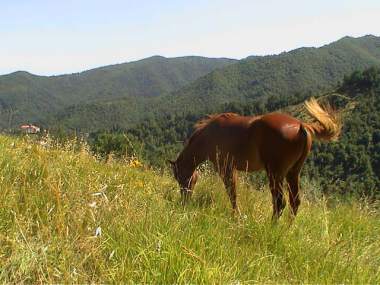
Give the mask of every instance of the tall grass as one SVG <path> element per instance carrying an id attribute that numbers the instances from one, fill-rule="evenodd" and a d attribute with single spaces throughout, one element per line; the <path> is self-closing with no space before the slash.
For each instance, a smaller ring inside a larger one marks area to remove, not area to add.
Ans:
<path id="1" fill-rule="evenodd" d="M 147 170 L 135 163 L 99 162 L 84 149 L 79 151 L 44 146 L 24 140 L 0 136 L 0 278 L 1 282 L 54 283 L 123 282 L 156 283 L 380 283 L 380 214 L 374 207 L 354 200 L 342 202 L 321 198 L 303 199 L 298 217 L 291 224 L 286 211 L 278 224 L 272 225 L 270 221 L 271 207 L 269 191 L 255 191 L 249 184 L 242 182 L 239 188 L 239 200 L 243 214 L 240 219 L 233 218 L 225 190 L 218 178 L 208 172 L 202 175 L 190 205 L 183 207 L 178 203 L 179 197 L 177 186 L 170 175 Z M 305 190 L 309 191 L 312 186 L 306 185 Z"/>

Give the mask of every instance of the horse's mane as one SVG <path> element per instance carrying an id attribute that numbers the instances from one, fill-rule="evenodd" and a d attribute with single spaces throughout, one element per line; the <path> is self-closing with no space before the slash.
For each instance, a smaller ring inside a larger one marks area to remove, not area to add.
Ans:
<path id="1" fill-rule="evenodd" d="M 199 131 L 199 130 L 203 129 L 210 124 L 210 123 L 219 118 L 228 118 L 238 116 L 238 114 L 234 113 L 221 113 L 219 114 L 215 114 L 207 115 L 207 117 L 202 119 L 198 121 L 194 124 L 195 131 Z"/>
<path id="2" fill-rule="evenodd" d="M 208 115 L 204 118 L 201 119 L 194 124 L 194 129 L 195 129 L 193 133 L 187 141 L 186 145 L 190 144 L 200 133 L 203 130 L 214 121 L 217 119 L 222 118 L 228 118 L 232 117 L 239 116 L 238 114 L 234 113 L 222 113 L 218 114 L 214 114 Z"/>

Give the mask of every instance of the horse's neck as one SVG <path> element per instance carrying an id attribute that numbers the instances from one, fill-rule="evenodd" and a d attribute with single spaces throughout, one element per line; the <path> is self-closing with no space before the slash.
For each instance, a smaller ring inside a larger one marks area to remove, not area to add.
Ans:
<path id="1" fill-rule="evenodd" d="M 178 158 L 177 162 L 181 168 L 186 168 L 190 171 L 193 172 L 199 164 L 200 164 L 207 159 L 202 155 L 203 151 L 200 149 L 196 147 L 198 146 L 194 143 L 191 143 L 186 146 L 181 153 Z"/>

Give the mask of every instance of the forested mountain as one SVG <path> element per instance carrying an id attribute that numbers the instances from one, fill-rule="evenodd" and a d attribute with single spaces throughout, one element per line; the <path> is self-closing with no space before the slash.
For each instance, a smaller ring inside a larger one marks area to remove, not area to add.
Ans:
<path id="1" fill-rule="evenodd" d="M 248 104 L 259 97 L 274 96 L 287 96 L 299 93 L 307 93 L 312 94 L 330 89 L 343 79 L 343 76 L 357 70 L 362 70 L 373 65 L 380 65 L 380 38 L 373 36 L 365 36 L 360 38 L 354 38 L 346 37 L 338 41 L 319 48 L 301 48 L 274 56 L 252 57 L 242 60 L 235 64 L 210 73 L 189 85 L 170 95 L 172 99 L 167 101 L 172 102 L 173 108 L 194 110 L 194 106 L 203 106 L 218 105 L 233 102 L 243 102 Z"/>
<path id="2" fill-rule="evenodd" d="M 229 59 L 217 59 L 198 57 L 164 58 L 157 55 L 143 60 L 103 67 L 75 74 L 56 76 L 38 76 L 25 72 L 16 72 L 11 74 L 0 76 L 0 127 L 4 128 L 13 127 L 26 122 L 37 122 L 47 127 L 51 126 L 55 121 L 57 113 L 66 107 L 84 103 L 92 104 L 100 99 L 100 105 L 106 102 L 121 98 L 147 97 L 157 96 L 169 93 L 178 89 L 198 78 L 218 68 L 231 64 L 236 61 Z M 73 111 L 76 107 L 69 107 L 68 111 Z"/>
<path id="3" fill-rule="evenodd" d="M 225 105 L 253 105 L 259 113 L 268 97 L 281 97 L 314 95 L 329 90 L 342 81 L 344 75 L 357 70 L 362 70 L 373 65 L 380 65 L 380 38 L 373 36 L 366 36 L 359 38 L 346 37 L 338 41 L 319 48 L 302 48 L 276 55 L 260 57 L 260 56 L 249 57 L 238 62 L 216 70 L 171 93 L 146 100 L 122 99 L 114 102 L 83 104 L 63 110 L 59 113 L 58 120 L 65 128 L 69 128 L 87 131 L 117 127 L 128 128 L 137 121 L 145 121 L 150 117 L 181 113 L 205 114 L 225 109 Z M 92 124 L 86 124 L 86 118 L 91 118 Z M 279 98 L 276 102 L 284 99 L 288 102 L 289 98 Z"/>

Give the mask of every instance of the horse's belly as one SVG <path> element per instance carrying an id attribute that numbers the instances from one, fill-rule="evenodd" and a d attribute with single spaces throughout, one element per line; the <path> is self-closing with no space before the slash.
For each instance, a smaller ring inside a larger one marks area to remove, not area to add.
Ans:
<path id="1" fill-rule="evenodd" d="M 255 162 L 249 161 L 248 160 L 244 162 L 246 163 L 241 163 L 236 166 L 236 169 L 240 171 L 251 172 L 258 171 L 264 169 L 264 167 L 262 163 L 258 161 L 253 161 Z"/>
<path id="2" fill-rule="evenodd" d="M 247 153 L 243 157 L 236 162 L 236 166 L 237 170 L 251 172 L 260 170 L 264 168 L 264 166 L 260 158 L 259 152 L 254 148 L 247 151 Z"/>

